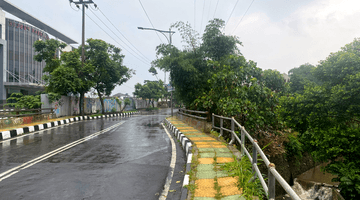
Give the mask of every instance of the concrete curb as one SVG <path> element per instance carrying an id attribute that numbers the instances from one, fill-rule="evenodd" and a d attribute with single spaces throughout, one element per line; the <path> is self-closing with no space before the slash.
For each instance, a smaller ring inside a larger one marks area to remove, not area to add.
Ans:
<path id="1" fill-rule="evenodd" d="M 123 113 L 111 114 L 94 117 L 84 116 L 76 117 L 63 120 L 56 121 L 42 124 L 15 129 L 7 131 L 0 132 L 0 141 L 15 137 L 28 133 L 54 127 L 65 124 L 67 124 L 78 121 L 96 119 L 114 117 L 129 117 L 135 114 L 139 114 L 140 113 L 138 110 L 137 112 Z"/>
<path id="2" fill-rule="evenodd" d="M 184 186 L 189 185 L 189 175 L 187 174 L 190 170 L 191 169 L 192 157 L 192 144 L 190 140 L 173 125 L 166 119 L 164 121 L 166 122 L 166 126 L 174 135 L 180 142 L 184 151 L 185 151 L 187 159 L 186 166 L 185 177 L 184 175 L 183 185 L 181 193 L 181 198 L 179 199 L 183 200 L 187 199 L 188 189 Z"/>

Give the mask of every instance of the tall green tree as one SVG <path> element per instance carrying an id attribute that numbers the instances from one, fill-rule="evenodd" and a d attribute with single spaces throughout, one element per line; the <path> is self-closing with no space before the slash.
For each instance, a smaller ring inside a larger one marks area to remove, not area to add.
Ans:
<path id="1" fill-rule="evenodd" d="M 89 63 L 82 64 L 80 59 L 80 55 L 79 50 L 75 50 L 70 52 L 62 52 L 60 59 L 56 56 L 56 52 L 60 50 L 67 45 L 54 39 L 44 41 L 36 41 L 34 44 L 35 50 L 38 54 L 34 56 L 34 59 L 40 62 L 44 60 L 46 62 L 46 66 L 43 72 L 49 73 L 43 75 L 43 80 L 44 78 L 46 84 L 45 88 L 46 92 L 51 92 L 56 93 L 62 95 L 66 95 L 70 93 L 75 94 L 80 94 L 80 111 L 81 115 L 84 115 L 84 94 L 90 90 L 94 83 L 90 76 L 94 70 L 93 66 Z"/>
<path id="2" fill-rule="evenodd" d="M 286 88 L 286 84 L 285 80 L 283 76 L 279 71 L 275 70 L 267 69 L 269 70 L 264 70 L 262 75 L 262 79 L 264 82 L 266 87 L 277 93 L 281 92 L 285 92 Z"/>
<path id="3" fill-rule="evenodd" d="M 158 101 L 158 99 L 162 97 L 165 91 L 165 89 L 161 80 L 158 81 L 144 81 L 146 82 L 142 85 L 139 83 L 138 82 L 135 86 L 135 90 L 134 95 L 141 98 L 145 100 L 149 100 L 149 105 L 151 101 L 154 108 L 154 101 Z"/>
<path id="4" fill-rule="evenodd" d="M 123 61 L 124 55 L 120 54 L 121 50 L 113 45 L 107 43 L 101 40 L 97 39 L 88 39 L 85 49 L 86 62 L 94 66 L 94 71 L 91 75 L 90 79 L 94 82 L 94 86 L 100 99 L 102 107 L 102 113 L 105 113 L 103 98 L 105 96 L 109 96 L 114 88 L 124 83 L 130 79 L 134 71 L 130 69 L 123 65 Z"/>
<path id="5" fill-rule="evenodd" d="M 302 94 L 296 94 L 281 98 L 281 114 L 288 126 L 300 132 L 300 136 L 307 149 L 311 152 L 318 161 L 325 162 L 331 161 L 324 170 L 338 176 L 333 181 L 340 182 L 339 187 L 342 196 L 346 199 L 360 199 L 360 193 L 360 154 L 360 60 L 359 54 L 360 44 L 359 39 L 355 39 L 352 43 L 348 44 L 339 51 L 331 54 L 314 69 L 312 69 L 312 73 L 315 79 L 321 81 L 320 85 L 312 84 L 307 84 Z"/>
<path id="6" fill-rule="evenodd" d="M 290 78 L 290 92 L 295 93 L 303 93 L 304 89 L 304 87 L 308 84 L 318 84 L 320 83 L 314 76 L 312 72 L 315 68 L 316 67 L 308 63 L 307 63 L 295 68 L 291 69 L 288 73 Z"/>

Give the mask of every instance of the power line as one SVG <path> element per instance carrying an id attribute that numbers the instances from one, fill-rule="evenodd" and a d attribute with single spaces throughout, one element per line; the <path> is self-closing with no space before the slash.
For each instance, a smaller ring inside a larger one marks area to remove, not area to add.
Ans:
<path id="1" fill-rule="evenodd" d="M 147 60 L 143 58 L 140 56 L 142 55 L 140 55 L 135 51 L 127 44 L 115 33 L 98 17 L 92 10 L 90 10 L 100 21 L 100 22 L 106 26 L 117 38 L 121 41 L 130 49 L 136 54 L 145 61 Z"/>
<path id="2" fill-rule="evenodd" d="M 209 21 L 210 11 L 211 5 L 211 1 L 210 1 L 208 13 L 206 23 Z"/>
<path id="3" fill-rule="evenodd" d="M 204 13 L 205 7 L 205 0 L 204 0 L 203 9 L 202 17 L 201 22 L 200 30 L 199 33 L 201 33 L 202 25 Z"/>
<path id="4" fill-rule="evenodd" d="M 136 58 L 143 62 L 144 63 L 148 65 L 149 64 L 145 62 L 137 57 L 131 52 L 126 49 L 118 42 L 110 35 L 100 26 L 90 17 L 85 13 L 87 17 L 91 20 L 103 31 L 112 39 L 121 47 Z"/>
<path id="5" fill-rule="evenodd" d="M 233 13 L 235 9 L 237 4 L 238 4 L 239 0 L 237 0 L 237 1 L 228 19 L 226 22 L 225 26 L 224 27 L 225 30 L 227 24 L 229 21 L 229 20 Z"/>
<path id="6" fill-rule="evenodd" d="M 215 18 L 216 11 L 218 6 L 219 0 L 218 0 L 216 6 L 214 13 L 213 18 Z"/>
<path id="7" fill-rule="evenodd" d="M 142 8 L 146 15 L 148 19 L 152 26 L 152 28 L 154 28 L 155 30 L 155 28 L 148 15 L 143 5 L 140 0 L 139 1 L 140 3 Z M 160 40 L 162 44 L 163 43 L 164 43 L 160 37 L 157 32 L 155 32 Z"/>
<path id="8" fill-rule="evenodd" d="M 252 4 L 253 4 L 254 0 L 253 0 L 249 6 L 244 14 L 239 22 L 236 26 L 232 33 L 230 34 L 233 34 L 241 22 L 248 11 Z"/>
<path id="9" fill-rule="evenodd" d="M 126 40 L 127 41 L 129 42 L 131 46 L 139 52 L 143 57 L 149 61 L 151 60 L 149 59 L 138 50 L 125 36 L 119 31 L 116 27 L 105 15 L 101 10 L 102 9 L 98 8 L 99 10 L 103 15 L 115 28 Z"/>
<path id="10" fill-rule="evenodd" d="M 196 30 L 196 0 L 194 0 L 194 30 Z"/>

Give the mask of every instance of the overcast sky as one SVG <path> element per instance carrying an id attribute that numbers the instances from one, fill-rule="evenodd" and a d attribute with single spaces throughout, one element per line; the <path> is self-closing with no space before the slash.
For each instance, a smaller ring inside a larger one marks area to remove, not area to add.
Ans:
<path id="1" fill-rule="evenodd" d="M 208 21 L 215 17 L 226 21 L 225 35 L 237 35 L 244 45 L 240 49 L 246 59 L 255 61 L 261 69 L 274 69 L 284 73 L 305 63 L 317 64 L 320 60 L 324 60 L 332 52 L 338 51 L 341 47 L 359 37 L 360 29 L 359 21 L 360 17 L 360 1 L 355 0 L 209 0 L 140 0 L 155 29 L 168 30 L 170 25 L 178 21 L 189 22 L 194 27 L 196 31 L 202 34 Z M 113 94 L 121 92 L 132 95 L 135 83 L 142 83 L 146 80 L 157 80 L 147 71 L 150 67 L 150 62 L 156 58 L 155 47 L 161 43 L 167 43 L 167 39 L 161 34 L 157 35 L 155 31 L 140 30 L 136 27 L 152 27 L 141 5 L 139 0 L 93 0 L 101 10 L 94 11 L 86 8 L 86 26 L 85 37 L 100 39 L 120 47 L 125 57 L 124 62 L 126 66 L 136 70 L 136 74 L 126 83 L 114 89 Z M 68 0 L 7 0 L 16 6 L 73 39 L 81 43 L 81 11 L 77 10 L 73 3 L 71 8 Z M 176 29 L 172 39 L 174 45 L 179 48 L 183 48 L 179 32 Z M 97 17 L 101 19 L 116 35 L 111 32 Z M 158 78 L 164 79 L 163 73 L 159 72 Z M 112 24 L 127 38 L 125 40 Z M 111 23 L 104 17 L 102 13 L 109 19 Z M 93 19 L 101 28 L 92 21 Z M 131 49 L 136 50 L 135 54 Z M 119 39 L 120 37 L 126 44 Z"/>

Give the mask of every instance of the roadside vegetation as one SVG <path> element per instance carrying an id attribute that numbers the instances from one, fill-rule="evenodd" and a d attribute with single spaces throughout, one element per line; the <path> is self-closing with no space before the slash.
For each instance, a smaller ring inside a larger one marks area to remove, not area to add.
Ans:
<path id="1" fill-rule="evenodd" d="M 60 95 L 66 95 L 70 93 L 74 95 L 80 94 L 80 111 L 81 115 L 84 115 L 84 95 L 93 88 L 95 89 L 102 105 L 101 113 L 105 113 L 103 98 L 110 95 L 113 89 L 129 80 L 134 73 L 132 69 L 127 68 L 123 63 L 124 55 L 121 54 L 121 49 L 116 47 L 101 40 L 89 38 L 91 39 L 86 40 L 85 51 L 85 61 L 83 66 L 80 57 L 82 48 L 80 45 L 79 48 L 69 52 L 62 52 L 61 57 L 57 58 L 56 53 L 66 47 L 66 44 L 60 42 L 54 39 L 43 41 L 39 40 L 34 43 L 34 48 L 37 53 L 34 57 L 35 60 L 40 62 L 45 61 L 46 65 L 42 73 L 48 73 L 43 77 L 46 84 L 44 89 L 48 93 L 54 93 Z"/>
<path id="2" fill-rule="evenodd" d="M 276 70 L 263 70 L 257 67 L 256 62 L 246 59 L 240 50 L 242 43 L 236 36 L 231 36 L 223 34 L 224 21 L 219 19 L 210 20 L 201 38 L 188 24 L 179 21 L 171 26 L 179 30 L 185 44 L 184 49 L 179 49 L 171 45 L 162 44 L 157 47 L 157 58 L 152 64 L 155 68 L 170 72 L 171 84 L 176 88 L 175 93 L 179 102 L 189 109 L 208 111 L 216 114 L 235 118 L 258 141 L 260 146 L 268 146 L 266 150 L 278 154 L 284 154 L 289 157 L 300 158 L 304 152 L 310 152 L 315 160 L 321 162 L 329 162 L 324 170 L 338 176 L 333 181 L 341 182 L 339 186 L 341 193 L 345 199 L 360 199 L 360 127 L 360 39 L 356 39 L 351 43 L 346 45 L 337 52 L 331 54 L 316 66 L 306 63 L 289 71 L 290 82 L 285 81 L 283 76 Z"/>

